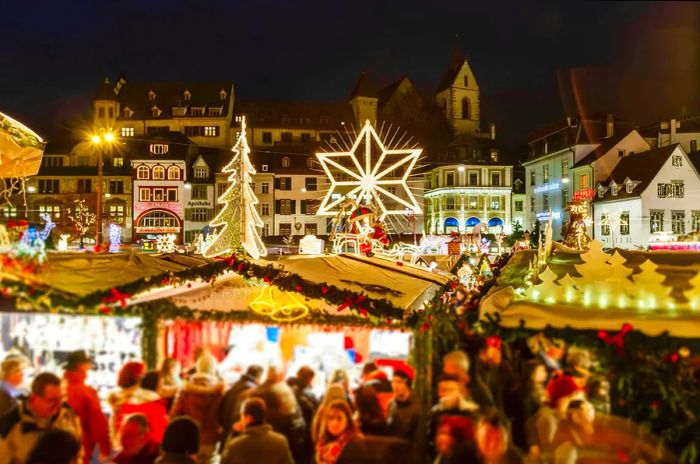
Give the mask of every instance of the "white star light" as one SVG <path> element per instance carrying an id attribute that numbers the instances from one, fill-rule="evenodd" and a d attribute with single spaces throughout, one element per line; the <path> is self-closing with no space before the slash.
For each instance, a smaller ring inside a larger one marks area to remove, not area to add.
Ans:
<path id="1" fill-rule="evenodd" d="M 409 211 L 414 214 L 422 214 L 421 209 L 407 184 L 407 180 L 421 153 L 422 149 L 387 149 L 368 119 L 352 147 L 346 152 L 317 153 L 316 155 L 330 181 L 330 187 L 319 208 L 317 215 L 336 215 L 338 207 L 344 201 L 344 197 L 357 198 L 360 203 L 376 202 L 381 211 L 380 220 L 389 215 L 404 215 Z M 387 198 L 399 204 L 399 209 L 387 209 L 385 202 Z M 401 189 L 405 194 L 405 199 L 397 195 L 388 188 Z M 400 177 L 394 176 L 390 173 L 400 168 L 404 171 Z M 378 148 L 379 156 L 373 152 L 373 144 Z M 330 167 L 335 168 L 334 173 Z"/>

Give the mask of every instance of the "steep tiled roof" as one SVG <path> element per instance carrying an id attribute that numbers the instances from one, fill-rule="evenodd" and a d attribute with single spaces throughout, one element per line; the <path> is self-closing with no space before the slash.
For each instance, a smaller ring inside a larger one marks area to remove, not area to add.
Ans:
<path id="1" fill-rule="evenodd" d="M 616 134 L 609 138 L 605 138 L 601 140 L 602 143 L 576 163 L 575 167 L 587 165 L 595 161 L 604 155 L 622 140 L 629 135 L 631 131 L 628 131 Z"/>
<path id="2" fill-rule="evenodd" d="M 378 105 L 381 109 L 391 98 L 397 90 L 402 83 L 406 80 L 412 86 L 409 79 L 405 76 L 402 77 L 385 87 L 379 90 L 378 95 Z"/>
<path id="3" fill-rule="evenodd" d="M 438 93 L 439 92 L 446 89 L 452 86 L 466 60 L 465 56 L 461 56 L 461 57 L 454 59 L 452 63 L 448 69 L 443 76 L 437 89 Z"/>
<path id="4" fill-rule="evenodd" d="M 116 100 L 120 101 L 121 109 L 120 120 L 161 119 L 173 118 L 172 107 L 210 107 L 215 108 L 222 107 L 221 116 L 226 116 L 232 96 L 233 89 L 231 81 L 216 81 L 214 82 L 170 82 L 136 83 L 128 82 L 123 85 L 116 96 Z M 153 116 L 151 110 L 154 105 L 161 111 L 160 116 Z M 127 106 L 133 113 L 132 117 L 126 117 L 124 110 Z M 155 95 L 154 99 L 150 101 L 149 94 L 151 90 Z M 220 91 L 226 92 L 225 98 L 221 100 Z M 185 99 L 185 91 L 189 92 L 189 100 Z M 187 117 L 191 117 L 188 110 Z M 206 109 L 203 116 L 207 116 Z"/>
<path id="5" fill-rule="evenodd" d="M 306 102 L 256 101 L 237 101 L 235 107 L 235 115 L 246 115 L 249 125 L 254 128 L 259 127 L 308 129 L 334 131 L 340 128 L 343 122 L 349 125 L 353 124 L 354 118 L 351 107 L 348 103 Z M 238 125 L 235 121 L 233 124 Z"/>
<path id="6" fill-rule="evenodd" d="M 377 92 L 374 86 L 370 81 L 366 74 L 367 73 L 362 72 L 359 76 L 348 99 L 350 100 L 356 97 L 361 97 L 378 98 Z"/>
<path id="7" fill-rule="evenodd" d="M 613 180 L 616 184 L 621 185 L 628 178 L 637 184 L 631 193 L 627 193 L 626 188 L 621 188 L 614 197 L 608 189 L 602 198 L 596 195 L 592 203 L 638 197 L 647 187 L 657 174 L 669 157 L 679 145 L 674 144 L 668 146 L 626 156 L 621 159 L 612 173 L 605 181 L 601 182 L 602 185 L 607 187 Z"/>

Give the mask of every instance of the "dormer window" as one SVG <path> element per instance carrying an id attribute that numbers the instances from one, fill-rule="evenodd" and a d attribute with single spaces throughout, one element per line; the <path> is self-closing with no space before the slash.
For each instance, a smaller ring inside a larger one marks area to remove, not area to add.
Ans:
<path id="1" fill-rule="evenodd" d="M 310 124 L 310 117 L 308 116 L 303 115 L 301 116 L 300 117 L 300 124 Z"/>
<path id="2" fill-rule="evenodd" d="M 123 117 L 130 118 L 133 116 L 134 112 L 127 106 L 125 106 L 123 110 L 123 114 L 125 116 Z"/>
<path id="3" fill-rule="evenodd" d="M 166 144 L 151 144 L 149 148 L 149 151 L 153 154 L 158 155 L 167 154 L 169 150 L 169 146 Z"/>
<path id="4" fill-rule="evenodd" d="M 283 157 L 281 160 L 281 166 L 284 168 L 289 168 L 290 166 L 290 158 L 288 157 Z"/>
<path id="5" fill-rule="evenodd" d="M 603 186 L 599 186 L 598 189 L 598 197 L 601 198 L 604 196 L 605 192 L 605 188 Z"/>
<path id="6" fill-rule="evenodd" d="M 281 117 L 281 124 L 291 124 L 291 116 L 287 114 L 283 114 Z"/>
<path id="7" fill-rule="evenodd" d="M 315 162 L 313 157 L 308 157 L 306 160 L 306 164 L 307 168 L 315 168 Z"/>
<path id="8" fill-rule="evenodd" d="M 174 107 L 172 108 L 173 116 L 176 117 L 181 117 L 186 115 L 186 107 Z"/>
<path id="9" fill-rule="evenodd" d="M 191 92 L 189 90 L 185 90 L 183 93 L 183 99 L 186 101 L 190 101 L 191 97 Z"/>
<path id="10" fill-rule="evenodd" d="M 194 169 L 194 177 L 200 179 L 204 179 L 208 177 L 209 175 L 209 170 L 207 166 L 196 166 Z"/>
<path id="11" fill-rule="evenodd" d="M 149 101 L 155 101 L 156 95 L 156 94 L 153 90 L 149 90 L 148 95 Z"/>
<path id="12" fill-rule="evenodd" d="M 227 96 L 227 92 L 223 89 L 222 88 L 219 92 L 219 97 L 221 101 L 226 100 Z"/>
<path id="13" fill-rule="evenodd" d="M 204 108 L 202 107 L 192 107 L 190 110 L 190 115 L 193 116 L 203 116 L 204 114 Z"/>
<path id="14" fill-rule="evenodd" d="M 327 116 L 320 116 L 319 121 L 319 122 L 321 126 L 325 126 L 329 125 L 329 117 Z"/>
<path id="15" fill-rule="evenodd" d="M 611 195 L 616 196 L 618 192 L 618 186 L 616 185 L 611 185 L 610 190 L 611 188 Z"/>
<path id="16" fill-rule="evenodd" d="M 626 184 L 626 193 L 631 194 L 634 188 L 634 184 L 631 182 L 630 182 Z"/>
<path id="17" fill-rule="evenodd" d="M 222 107 L 212 107 L 208 108 L 208 116 L 221 116 L 222 112 Z"/>
<path id="18" fill-rule="evenodd" d="M 494 151 L 493 151 L 490 154 L 491 161 L 494 162 L 498 162 L 498 157 L 499 159 L 498 152 Z"/>
<path id="19" fill-rule="evenodd" d="M 158 107 L 154 105 L 155 106 L 151 107 L 151 111 L 152 117 L 159 117 L 162 113 L 162 112 Z"/>

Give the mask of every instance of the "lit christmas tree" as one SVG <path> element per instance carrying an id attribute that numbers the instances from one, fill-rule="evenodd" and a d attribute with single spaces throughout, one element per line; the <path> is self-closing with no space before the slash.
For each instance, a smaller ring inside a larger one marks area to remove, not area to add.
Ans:
<path id="1" fill-rule="evenodd" d="M 223 226 L 212 243 L 204 251 L 204 256 L 212 257 L 230 254 L 236 251 L 242 246 L 249 255 L 255 259 L 266 255 L 267 251 L 260 237 L 257 229 L 263 227 L 263 223 L 255 207 L 258 201 L 251 187 L 252 177 L 256 172 L 249 158 L 250 149 L 246 137 L 246 117 L 242 117 L 240 134 L 232 150 L 234 155 L 231 161 L 224 167 L 222 171 L 229 174 L 228 181 L 232 183 L 217 201 L 225 206 L 211 222 L 210 227 L 217 228 Z"/>

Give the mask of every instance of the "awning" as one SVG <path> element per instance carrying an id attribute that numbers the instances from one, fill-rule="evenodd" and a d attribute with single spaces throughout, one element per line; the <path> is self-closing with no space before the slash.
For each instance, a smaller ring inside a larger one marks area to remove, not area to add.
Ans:
<path id="1" fill-rule="evenodd" d="M 471 217 L 466 220 L 466 226 L 469 227 L 473 227 L 477 225 L 481 222 L 479 218 L 475 217 Z"/>

